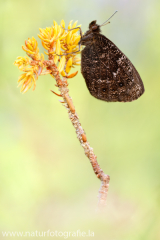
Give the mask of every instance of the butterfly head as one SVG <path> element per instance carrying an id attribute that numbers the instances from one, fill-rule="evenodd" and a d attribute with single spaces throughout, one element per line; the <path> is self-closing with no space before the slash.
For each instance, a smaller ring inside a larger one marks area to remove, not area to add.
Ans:
<path id="1" fill-rule="evenodd" d="M 78 44 L 81 45 L 86 45 L 84 46 L 91 45 L 95 40 L 94 41 L 94 36 L 95 36 L 101 32 L 101 31 L 100 27 L 105 25 L 109 23 L 111 23 L 107 21 L 118 11 L 114 11 L 116 12 L 106 21 L 101 25 L 98 25 L 96 22 L 96 20 L 92 21 L 89 25 L 89 30 L 82 36 L 81 34 L 81 39 Z"/>
<path id="2" fill-rule="evenodd" d="M 92 21 L 89 25 L 89 30 L 92 32 L 100 33 L 101 29 L 100 31 L 100 25 L 96 24 L 96 20 Z"/>
<path id="3" fill-rule="evenodd" d="M 94 34 L 96 34 L 100 33 L 100 27 L 97 23 L 96 25 L 96 21 L 97 20 L 93 21 L 89 24 L 89 30 L 82 36 L 80 41 L 79 42 L 80 45 L 84 45 L 86 46 L 91 44 L 94 40 L 93 41 L 94 37 Z"/>

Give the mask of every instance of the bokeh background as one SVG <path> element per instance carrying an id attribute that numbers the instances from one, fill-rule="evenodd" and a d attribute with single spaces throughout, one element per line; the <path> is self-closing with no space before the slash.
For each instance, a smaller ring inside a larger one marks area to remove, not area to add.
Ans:
<path id="1" fill-rule="evenodd" d="M 0 1 L 0 123 L 0 231 L 54 231 L 86 231 L 90 230 L 94 232 L 94 239 L 123 240 L 156 240 L 160 239 L 160 32 L 159 28 L 160 22 L 160 1 L 119 0 L 46 0 L 23 1 L 17 0 Z M 145 94 L 135 102 L 129 103 L 109 103 L 97 100 L 90 95 L 80 71 L 74 79 L 69 80 L 70 93 L 88 139 L 98 157 L 98 161 L 104 172 L 110 175 L 111 179 L 106 207 L 101 214 L 96 212 L 98 190 L 100 186 L 100 182 L 94 174 L 91 166 L 78 141 L 74 130 L 68 118 L 68 114 L 55 95 L 51 94 L 50 89 L 56 90 L 54 79 L 49 76 L 40 77 L 35 91 L 30 90 L 24 96 L 17 87 L 17 82 L 20 72 L 13 64 L 17 56 L 26 56 L 21 47 L 27 38 L 34 36 L 39 41 L 40 52 L 44 51 L 38 38 L 39 27 L 44 28 L 52 25 L 55 19 L 59 24 L 62 18 L 68 24 L 71 19 L 80 23 L 84 32 L 87 30 L 90 21 L 95 20 L 100 24 L 109 18 L 115 10 L 119 11 L 112 19 L 110 24 L 102 28 L 102 32 L 110 39 L 130 58 L 142 77 L 145 87 Z"/>

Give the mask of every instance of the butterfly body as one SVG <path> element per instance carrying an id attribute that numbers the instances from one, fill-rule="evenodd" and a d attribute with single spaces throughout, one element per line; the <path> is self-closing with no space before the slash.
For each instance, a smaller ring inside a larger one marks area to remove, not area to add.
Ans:
<path id="1" fill-rule="evenodd" d="M 81 37 L 80 44 L 85 46 L 81 53 L 81 71 L 86 83 L 87 87 L 91 94 L 93 96 L 101 100 L 112 102 L 129 102 L 138 99 L 144 92 L 144 88 L 143 83 L 140 76 L 135 68 L 131 62 L 121 51 L 116 45 L 107 38 L 104 35 L 100 34 L 100 26 L 96 24 L 96 21 L 92 21 L 89 26 L 89 30 Z"/>

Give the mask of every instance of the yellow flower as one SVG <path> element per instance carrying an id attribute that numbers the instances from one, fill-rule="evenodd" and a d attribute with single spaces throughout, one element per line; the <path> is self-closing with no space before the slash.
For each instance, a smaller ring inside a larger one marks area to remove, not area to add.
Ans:
<path id="1" fill-rule="evenodd" d="M 28 66 L 30 62 L 30 60 L 27 56 L 25 57 L 17 57 L 17 59 L 14 63 L 15 66 L 19 66 L 18 67 L 22 72 L 26 67 L 27 66 Z"/>
<path id="2" fill-rule="evenodd" d="M 65 23 L 62 19 L 60 26 L 54 20 L 54 25 L 50 27 L 46 27 L 45 29 L 40 28 L 40 34 L 38 35 L 41 40 L 43 47 L 48 51 L 44 53 L 48 55 L 49 60 L 53 60 L 56 65 L 58 70 L 62 77 L 71 78 L 76 76 L 77 72 L 72 73 L 68 75 L 71 69 L 75 65 L 80 65 L 80 58 L 76 57 L 80 52 L 79 44 L 80 38 L 79 29 L 80 25 L 76 27 L 77 21 L 72 24 L 72 21 L 69 22 L 67 29 L 65 29 Z M 44 60 L 44 55 L 39 53 L 38 43 L 34 37 L 32 37 L 25 41 L 25 46 L 22 46 L 22 48 L 30 58 L 26 57 L 18 57 L 14 63 L 20 70 L 24 72 L 19 78 L 18 82 L 20 87 L 21 84 L 21 92 L 25 93 L 27 91 L 34 85 L 33 90 L 35 89 L 36 85 L 36 81 L 39 75 L 44 75 L 52 73 L 51 69 L 47 65 L 47 61 Z"/>
<path id="3" fill-rule="evenodd" d="M 62 39 L 61 40 L 62 55 L 65 54 L 67 54 L 66 57 L 69 53 L 69 57 L 77 55 L 80 51 L 77 50 L 79 50 L 79 46 L 78 43 L 80 40 L 80 36 L 77 32 L 79 31 L 79 27 L 82 25 L 80 25 L 76 27 L 77 21 L 72 25 L 71 26 L 72 21 L 71 20 L 68 26 L 68 30 L 66 36 Z M 75 28 L 77 29 L 74 29 Z"/>
<path id="4" fill-rule="evenodd" d="M 26 69 L 26 72 L 22 74 L 21 74 L 18 80 L 18 87 L 22 85 L 20 92 L 24 93 L 28 91 L 32 86 L 33 85 L 34 85 L 33 90 L 35 90 L 36 84 L 36 80 L 38 79 L 38 75 L 40 75 L 42 70 L 42 69 L 40 66 L 37 70 L 37 67 L 33 67 Z"/>
<path id="5" fill-rule="evenodd" d="M 41 39 L 43 47 L 48 50 L 53 49 L 54 52 L 56 48 L 56 42 L 63 38 L 66 34 L 64 30 L 61 26 L 57 26 L 59 25 L 54 21 L 54 26 L 50 27 L 48 27 L 45 29 L 40 28 L 39 31 L 40 29 L 40 34 L 38 34 L 38 37 Z M 64 20 L 62 23 L 63 27 L 64 25 Z"/>
<path id="6" fill-rule="evenodd" d="M 25 46 L 22 46 L 22 48 L 27 54 L 29 56 L 33 59 L 35 60 L 39 60 L 40 59 L 39 52 L 38 44 L 35 38 L 33 36 L 32 39 L 28 38 L 29 39 L 25 41 Z"/>
<path id="7" fill-rule="evenodd" d="M 41 40 L 43 46 L 47 51 L 48 49 L 48 54 L 46 51 L 45 53 L 50 56 L 50 59 L 53 59 L 55 64 L 57 64 L 57 66 L 62 76 L 65 76 L 65 71 L 64 73 L 65 67 L 68 74 L 71 69 L 72 65 L 79 65 L 81 61 L 77 58 L 74 57 L 80 52 L 79 50 L 79 46 L 78 44 L 80 40 L 80 36 L 78 33 L 80 25 L 76 28 L 77 22 L 77 21 L 72 24 L 71 20 L 68 25 L 68 30 L 65 30 L 65 24 L 64 20 L 62 20 L 60 25 L 59 26 L 55 20 L 54 22 L 54 26 L 48 27 L 44 29 L 40 28 L 40 34 L 38 35 Z M 71 62 L 72 57 L 73 61 Z M 63 60 L 66 59 L 66 61 Z M 66 63 L 66 68 L 65 66 Z"/>

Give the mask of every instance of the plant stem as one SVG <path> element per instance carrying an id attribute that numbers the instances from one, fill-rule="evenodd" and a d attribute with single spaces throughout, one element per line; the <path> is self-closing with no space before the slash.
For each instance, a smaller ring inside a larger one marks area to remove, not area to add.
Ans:
<path id="1" fill-rule="evenodd" d="M 85 154 L 89 159 L 94 171 L 96 175 L 101 181 L 101 185 L 99 190 L 99 194 L 98 199 L 99 197 L 98 205 L 101 206 L 105 205 L 109 186 L 110 176 L 104 173 L 102 169 L 100 167 L 97 161 L 97 157 L 94 153 L 92 148 L 87 140 L 87 138 L 83 128 L 82 127 L 77 114 L 71 98 L 68 93 L 69 91 L 68 87 L 67 78 L 63 77 L 61 80 L 57 67 L 52 60 L 48 61 L 45 61 L 47 68 L 51 70 L 51 74 L 53 75 L 55 79 L 60 92 L 63 99 L 63 104 L 66 108 L 68 112 L 69 118 L 71 121 L 75 129 L 78 138 L 81 145 L 84 149 Z"/>

